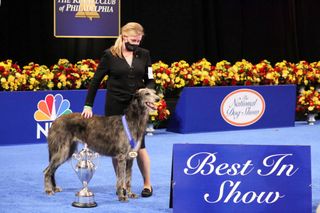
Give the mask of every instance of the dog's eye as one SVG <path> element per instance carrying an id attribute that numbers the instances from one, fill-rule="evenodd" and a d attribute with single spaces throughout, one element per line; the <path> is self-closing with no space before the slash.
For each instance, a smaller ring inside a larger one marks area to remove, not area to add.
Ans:
<path id="1" fill-rule="evenodd" d="M 146 95 L 150 95 L 149 91 L 148 93 L 144 94 Z"/>

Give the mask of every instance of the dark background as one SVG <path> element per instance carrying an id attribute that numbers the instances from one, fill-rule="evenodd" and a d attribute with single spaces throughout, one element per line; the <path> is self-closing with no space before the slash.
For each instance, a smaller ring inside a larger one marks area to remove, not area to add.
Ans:
<path id="1" fill-rule="evenodd" d="M 146 36 L 141 46 L 150 50 L 153 62 L 160 60 L 168 64 L 183 59 L 190 63 L 196 62 L 203 57 L 213 63 L 223 60 L 227 60 L 233 63 L 243 58 L 255 64 L 264 59 L 269 60 L 272 64 L 284 60 L 296 63 L 300 60 L 306 60 L 310 62 L 318 61 L 320 53 L 320 0 L 179 0 L 121 0 L 121 25 L 131 21 L 137 21 L 145 27 Z M 99 59 L 103 51 L 114 43 L 114 39 L 54 38 L 53 33 L 53 0 L 1 0 L 0 13 L 0 60 L 11 59 L 20 65 L 24 65 L 31 61 L 49 66 L 56 63 L 59 58 L 68 58 L 72 64 L 79 60 L 88 58 Z"/>

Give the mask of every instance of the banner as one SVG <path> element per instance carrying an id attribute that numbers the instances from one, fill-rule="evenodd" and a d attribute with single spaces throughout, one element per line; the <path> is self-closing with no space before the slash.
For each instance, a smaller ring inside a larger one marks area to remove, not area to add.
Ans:
<path id="1" fill-rule="evenodd" d="M 54 36 L 58 38 L 114 38 L 118 36 L 120 31 L 120 0 L 54 0 Z"/>
<path id="2" fill-rule="evenodd" d="M 173 176 L 172 185 L 173 191 L 172 195 L 173 207 L 174 212 L 196 213 L 201 212 L 230 212 L 263 213 L 302 212 L 311 212 L 312 205 L 311 174 L 311 167 L 310 146 L 286 146 L 252 145 L 228 145 L 206 144 L 174 144 L 173 149 Z"/>
<path id="3" fill-rule="evenodd" d="M 278 85 L 276 86 L 230 86 L 208 87 L 185 87 L 182 91 L 174 111 L 168 121 L 167 131 L 182 133 L 190 133 L 214 131 L 220 131 L 264 128 L 281 127 L 287 127 L 294 126 L 295 119 L 296 99 L 296 85 Z"/>
<path id="4" fill-rule="evenodd" d="M 85 101 L 87 90 L 62 90 L 60 91 L 56 90 L 54 91 L 38 91 L 34 92 L 30 91 L 20 92 L 5 92 L 3 90 L 0 94 L 0 110 L 2 114 L 0 125 L 0 134 L 1 136 L 0 145 L 10 145 L 36 143 L 46 143 L 46 139 L 48 131 L 53 121 L 61 115 L 73 112 L 82 112 Z M 93 110 L 94 114 L 104 115 L 105 98 L 106 90 L 98 90 L 95 100 L 95 102 Z"/>

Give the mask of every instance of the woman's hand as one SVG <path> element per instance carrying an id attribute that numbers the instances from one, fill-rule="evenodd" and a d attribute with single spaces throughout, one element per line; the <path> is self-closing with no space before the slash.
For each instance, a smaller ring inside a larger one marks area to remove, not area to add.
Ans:
<path id="1" fill-rule="evenodd" d="M 92 107 L 88 106 L 85 106 L 81 115 L 82 115 L 83 118 L 91 118 L 93 116 Z"/>

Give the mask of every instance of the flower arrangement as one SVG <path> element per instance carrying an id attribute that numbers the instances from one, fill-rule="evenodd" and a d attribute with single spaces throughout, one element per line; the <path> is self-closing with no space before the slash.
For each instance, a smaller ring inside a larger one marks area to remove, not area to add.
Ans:
<path id="1" fill-rule="evenodd" d="M 156 85 L 156 89 L 159 93 L 164 94 L 170 93 L 170 92 L 174 91 L 178 91 L 177 94 L 183 87 L 188 86 L 193 86 L 192 77 L 192 70 L 187 62 L 183 60 L 178 61 L 180 62 L 176 62 L 172 63 L 170 67 L 166 64 L 161 61 L 157 62 L 152 65 L 153 72 Z"/>
<path id="2" fill-rule="evenodd" d="M 91 59 L 83 59 L 85 60 L 78 61 L 75 65 L 74 67 L 76 68 L 78 73 L 80 77 L 81 84 L 80 89 L 87 89 L 94 74 L 98 66 L 99 62 L 99 61 Z M 108 78 L 108 76 L 105 76 L 100 85 L 100 88 L 105 88 L 106 86 L 106 82 Z"/>
<path id="3" fill-rule="evenodd" d="M 81 82 L 81 88 L 86 88 L 88 87 L 91 80 L 97 67 L 97 63 L 94 60 L 90 59 L 83 59 L 85 60 L 78 61 L 75 65 L 74 67 L 77 69 L 80 76 Z"/>
<path id="4" fill-rule="evenodd" d="M 320 61 L 316 62 L 310 63 L 310 65 L 313 69 L 315 78 L 315 83 L 318 84 L 320 83 Z"/>
<path id="5" fill-rule="evenodd" d="M 164 94 L 166 90 L 170 89 L 171 91 L 174 87 L 174 77 L 175 77 L 173 73 L 168 67 L 169 66 L 161 61 L 158 62 L 153 64 L 152 63 L 152 67 L 154 78 L 156 85 L 156 89 L 159 93 Z"/>
<path id="6" fill-rule="evenodd" d="M 297 100 L 297 112 L 320 112 L 319 93 L 315 87 L 320 87 L 320 61 L 310 63 L 306 61 L 300 61 L 297 63 L 292 63 L 285 60 L 277 63 L 273 66 L 265 59 L 255 65 L 244 59 L 233 64 L 225 60 L 217 62 L 214 66 L 204 58 L 190 65 L 185 60 L 181 60 L 174 62 L 169 65 L 161 61 L 152 64 L 153 72 L 157 91 L 167 97 L 171 96 L 176 97 L 180 94 L 182 88 L 186 86 L 216 86 L 239 85 L 267 85 L 290 84 L 296 84 L 298 88 L 309 89 L 304 91 L 300 89 Z M 73 64 L 66 59 L 61 59 L 49 68 L 46 66 L 31 62 L 21 68 L 17 63 L 13 63 L 11 59 L 0 61 L 0 91 L 27 91 L 50 90 L 79 89 L 87 89 L 88 86 L 97 68 L 98 64 L 98 60 L 87 59 L 81 60 Z M 151 121 L 158 123 L 168 118 L 170 114 L 166 107 L 166 103 L 162 102 L 159 106 L 156 114 L 151 115 Z M 105 87 L 107 76 L 101 84 L 101 88 Z"/>
<path id="7" fill-rule="evenodd" d="M 217 63 L 216 64 L 214 71 L 215 72 L 217 77 L 216 82 L 217 80 L 216 84 L 222 86 L 231 85 L 230 79 L 228 77 L 228 71 L 231 66 L 231 63 L 225 60 L 224 60 Z"/>
<path id="8" fill-rule="evenodd" d="M 310 87 L 310 88 L 311 89 L 302 91 L 300 95 L 297 98 L 297 106 L 296 110 L 297 112 L 310 113 L 319 113 L 320 111 L 320 94 L 314 87 Z"/>
<path id="9" fill-rule="evenodd" d="M 304 61 L 298 61 L 300 62 L 296 64 L 297 75 L 296 75 L 298 79 L 298 83 L 300 84 L 309 85 L 315 85 L 313 84 L 317 83 L 317 79 L 315 70 L 308 62 Z"/>
<path id="10" fill-rule="evenodd" d="M 297 74 L 297 69 L 295 65 L 295 64 L 288 62 L 285 60 L 284 60 L 281 62 L 276 63 L 274 69 L 277 74 L 278 72 L 279 82 L 277 83 L 282 84 L 295 84 L 299 81 L 300 82 L 301 80 L 298 80 L 297 77 L 296 72 Z"/>
<path id="11" fill-rule="evenodd" d="M 262 80 L 260 84 L 265 85 L 278 85 L 279 83 L 279 79 L 281 79 L 281 74 L 278 70 L 274 69 L 268 61 L 265 60 L 262 62 L 264 71 L 261 73 L 260 73 L 262 77 L 263 81 Z"/>
<path id="12" fill-rule="evenodd" d="M 0 62 L 0 78 L 1 86 L 0 90 L 14 91 L 18 91 L 25 90 L 26 78 L 23 74 L 22 76 L 21 70 L 19 65 L 15 63 L 13 65 L 12 60 L 8 59 L 8 60 Z"/>
<path id="13" fill-rule="evenodd" d="M 262 60 L 262 61 L 255 65 L 254 64 L 252 69 L 253 77 L 255 84 L 272 84 L 272 75 L 269 74 L 275 71 L 273 69 L 270 62 L 266 60 Z"/>
<path id="14" fill-rule="evenodd" d="M 70 63 L 67 59 L 59 59 L 58 63 L 52 66 L 51 69 L 54 75 L 54 79 L 53 79 L 55 87 L 52 89 L 66 89 L 64 90 L 71 89 L 80 89 L 82 84 L 81 80 L 80 75 L 74 65 Z"/>
<path id="15" fill-rule="evenodd" d="M 161 122 L 167 120 L 170 115 L 170 111 L 167 109 L 167 105 L 165 100 L 163 98 L 158 102 L 157 106 L 157 110 L 152 112 L 151 111 L 149 115 L 150 117 L 150 122 L 153 123 L 154 126 L 157 127 L 159 126 Z"/>
<path id="16" fill-rule="evenodd" d="M 180 60 L 180 61 L 172 63 L 171 66 L 171 71 L 173 72 L 174 80 L 174 89 L 178 89 L 179 90 L 186 86 L 194 86 L 192 79 L 192 69 L 191 69 L 189 64 L 184 60 Z"/>
<path id="17" fill-rule="evenodd" d="M 251 85 L 254 83 L 255 83 L 253 76 L 253 71 L 252 73 L 253 66 L 251 63 L 243 59 L 244 60 L 236 62 L 233 66 L 228 69 L 228 74 L 227 78 L 231 80 L 231 85 Z"/>
<path id="18" fill-rule="evenodd" d="M 215 71 L 214 73 L 214 66 L 210 65 L 212 64 L 204 58 L 203 59 L 191 65 L 192 71 L 192 78 L 191 76 L 192 85 L 197 86 L 212 86 L 216 85 L 216 80 L 218 77 L 216 73 Z"/>
<path id="19" fill-rule="evenodd" d="M 51 90 L 54 86 L 53 80 L 54 76 L 54 75 L 47 66 L 43 65 L 40 65 L 33 62 L 30 62 L 28 65 L 24 66 L 22 72 L 26 77 L 26 81 L 25 90 L 37 91 L 38 90 Z"/>
<path id="20" fill-rule="evenodd" d="M 216 86 L 239 85 L 267 85 L 290 84 L 296 84 L 299 86 L 317 86 L 320 82 L 320 61 L 311 63 L 304 61 L 300 61 L 295 64 L 284 60 L 275 64 L 274 68 L 269 61 L 264 60 L 255 65 L 244 59 L 233 64 L 225 60 L 217 62 L 214 66 L 204 58 L 190 65 L 184 60 L 174 62 L 169 65 L 161 61 L 152 64 L 153 72 L 157 91 L 165 95 L 172 94 L 179 94 L 182 88 L 186 86 Z M 61 59 L 55 64 L 49 67 L 32 62 L 26 65 L 21 69 L 19 65 L 9 59 L 4 61 L 0 61 L 0 91 L 20 91 L 29 90 L 33 91 L 42 90 L 84 89 L 87 88 L 98 66 L 98 61 L 90 59 L 86 59 L 79 61 L 74 65 L 66 59 Z M 100 87 L 104 89 L 108 77 L 106 76 Z"/>

